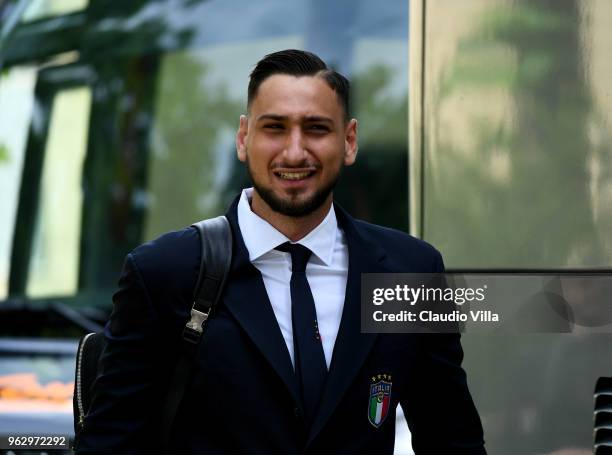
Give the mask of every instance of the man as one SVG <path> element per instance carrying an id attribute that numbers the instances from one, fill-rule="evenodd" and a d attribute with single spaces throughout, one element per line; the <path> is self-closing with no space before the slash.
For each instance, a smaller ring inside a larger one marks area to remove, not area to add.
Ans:
<path id="1" fill-rule="evenodd" d="M 196 371 L 176 420 L 174 442 L 178 454 L 243 453 L 253 454 L 342 453 L 393 453 L 396 406 L 401 404 L 411 429 L 415 454 L 484 454 L 481 425 L 467 388 L 458 335 L 364 334 L 360 332 L 360 274 L 367 272 L 443 272 L 442 257 L 433 247 L 404 233 L 355 220 L 333 202 L 333 190 L 343 167 L 354 163 L 357 152 L 357 120 L 349 118 L 349 82 L 313 54 L 292 49 L 267 55 L 252 71 L 248 92 L 248 115 L 241 117 L 236 139 L 238 159 L 246 163 L 254 188 L 243 191 L 227 212 L 234 238 L 234 255 L 226 289 L 214 317 L 209 322 L 196 356 Z M 102 371 L 76 454 L 145 454 L 158 452 L 161 405 L 180 345 L 182 329 L 187 319 L 200 261 L 198 233 L 190 228 L 167 234 L 134 250 L 127 256 L 111 318 L 105 330 L 108 346 L 102 358 Z"/>

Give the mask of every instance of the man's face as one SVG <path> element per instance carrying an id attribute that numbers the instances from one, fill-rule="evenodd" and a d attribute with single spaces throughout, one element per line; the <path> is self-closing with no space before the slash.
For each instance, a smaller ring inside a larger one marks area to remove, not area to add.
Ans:
<path id="1" fill-rule="evenodd" d="M 263 201 L 275 212 L 294 217 L 305 216 L 327 203 L 331 202 L 333 188 L 337 182 L 343 166 L 353 164 L 357 149 L 356 120 L 345 121 L 344 111 L 336 94 L 322 78 L 307 76 L 298 77 L 277 74 L 269 77 L 263 81 L 251 103 L 249 117 L 242 116 L 236 139 L 238 158 L 247 164 L 249 173 L 256 191 Z"/>

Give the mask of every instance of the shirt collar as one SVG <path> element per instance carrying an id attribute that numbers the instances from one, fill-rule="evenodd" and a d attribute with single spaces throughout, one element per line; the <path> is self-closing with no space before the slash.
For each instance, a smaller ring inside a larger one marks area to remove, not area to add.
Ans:
<path id="1" fill-rule="evenodd" d="M 287 237 L 251 210 L 250 204 L 253 188 L 243 189 L 237 208 L 238 222 L 245 245 L 249 253 L 249 260 L 253 262 L 283 243 L 290 241 Z M 297 242 L 310 249 L 315 256 L 326 265 L 331 265 L 338 227 L 333 203 L 328 213 L 321 223 L 303 238 Z"/>

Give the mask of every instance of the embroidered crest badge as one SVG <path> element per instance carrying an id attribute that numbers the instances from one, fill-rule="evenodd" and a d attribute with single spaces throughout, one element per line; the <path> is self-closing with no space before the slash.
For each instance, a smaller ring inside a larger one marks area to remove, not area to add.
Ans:
<path id="1" fill-rule="evenodd" d="M 373 426 L 377 428 L 383 423 L 388 413 L 390 407 L 391 399 L 392 379 L 391 375 L 385 374 L 379 374 L 371 377 L 370 394 L 368 413 L 368 419 Z"/>

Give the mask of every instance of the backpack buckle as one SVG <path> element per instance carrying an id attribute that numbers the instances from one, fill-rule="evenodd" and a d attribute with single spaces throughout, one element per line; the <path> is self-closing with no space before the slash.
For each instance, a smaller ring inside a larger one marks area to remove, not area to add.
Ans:
<path id="1" fill-rule="evenodd" d="M 194 344 L 198 343 L 203 331 L 203 325 L 208 318 L 209 313 L 202 312 L 192 308 L 191 313 L 191 319 L 187 322 L 183 332 L 183 338 L 187 341 Z"/>

